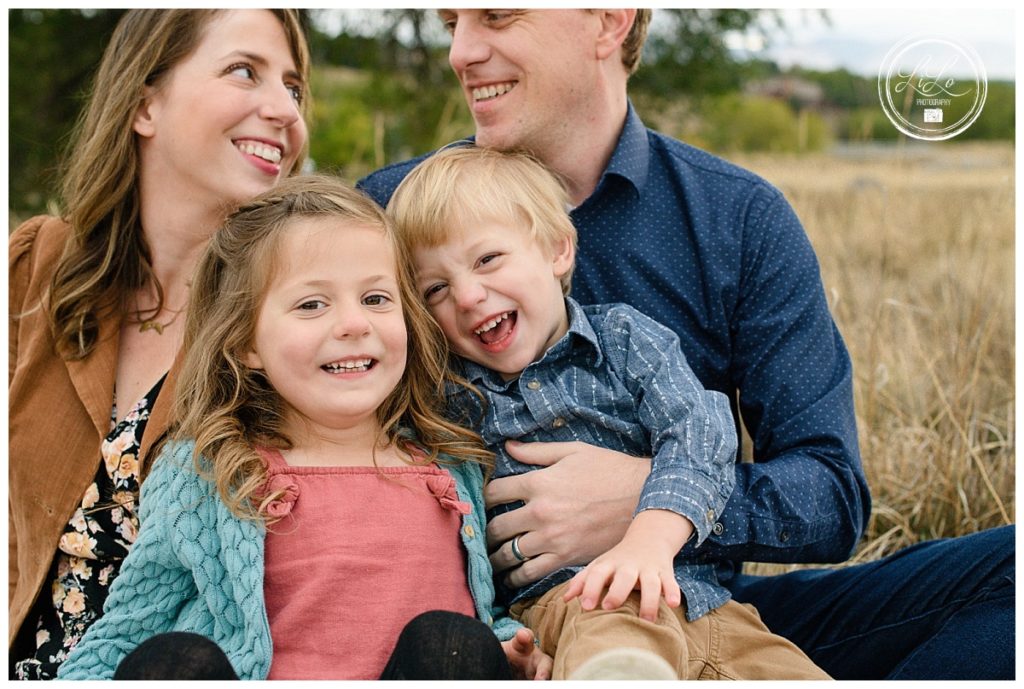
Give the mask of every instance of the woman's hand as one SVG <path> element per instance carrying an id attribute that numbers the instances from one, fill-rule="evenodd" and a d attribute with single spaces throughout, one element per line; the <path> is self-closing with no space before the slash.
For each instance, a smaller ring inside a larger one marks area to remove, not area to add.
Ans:
<path id="1" fill-rule="evenodd" d="M 517 679 L 540 680 L 550 680 L 553 663 L 553 658 L 542 651 L 534 642 L 534 633 L 528 628 L 524 627 L 517 630 L 516 635 L 511 639 L 501 643 L 514 675 Z"/>
<path id="2" fill-rule="evenodd" d="M 492 480 L 485 488 L 487 507 L 519 500 L 526 502 L 523 507 L 497 516 L 488 522 L 487 535 L 492 550 L 491 561 L 495 571 L 507 573 L 506 583 L 513 587 L 521 587 L 565 566 L 588 563 L 620 542 L 632 520 L 644 481 L 650 472 L 651 461 L 579 442 L 522 443 L 508 440 L 506 447 L 513 458 L 521 462 L 545 467 L 529 473 Z M 518 550 L 528 559 L 522 563 L 512 552 L 511 539 L 518 535 Z"/>

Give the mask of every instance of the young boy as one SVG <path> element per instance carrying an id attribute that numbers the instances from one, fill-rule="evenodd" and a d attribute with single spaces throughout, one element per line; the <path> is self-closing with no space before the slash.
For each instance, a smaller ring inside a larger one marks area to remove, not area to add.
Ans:
<path id="1" fill-rule="evenodd" d="M 627 305 L 582 306 L 567 296 L 574 266 L 576 234 L 568 214 L 565 190 L 549 171 L 530 156 L 460 145 L 442 150 L 420 164 L 401 184 L 387 207 L 415 264 L 417 287 L 463 365 L 463 373 L 481 394 L 462 389 L 451 397 L 451 414 L 475 426 L 496 456 L 495 478 L 533 469 L 512 459 L 505 449 L 505 440 L 581 441 L 650 459 L 653 467 L 623 541 L 587 566 L 563 569 L 511 593 L 512 613 L 537 633 L 542 649 L 555 658 L 553 679 L 571 677 L 588 660 L 607 650 L 624 647 L 648 650 L 666 660 L 678 678 L 744 679 L 827 678 L 801 651 L 763 626 L 753 609 L 730 601 L 728 591 L 717 583 L 714 565 L 675 557 L 688 539 L 705 540 L 733 489 L 737 440 L 729 402 L 723 394 L 704 389 L 687 364 L 675 334 Z M 511 543 L 513 556 L 524 562 L 530 549 L 517 536 Z"/>

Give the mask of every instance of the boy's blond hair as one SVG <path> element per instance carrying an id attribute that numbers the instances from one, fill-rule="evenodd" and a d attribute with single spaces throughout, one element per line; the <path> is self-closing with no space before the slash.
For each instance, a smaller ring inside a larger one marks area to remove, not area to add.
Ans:
<path id="1" fill-rule="evenodd" d="M 568 195 L 560 179 L 534 157 L 522 152 L 503 152 L 471 145 L 457 145 L 442 149 L 416 166 L 398 187 L 386 209 L 394 221 L 399 239 L 410 253 L 418 248 L 432 248 L 447 242 L 455 232 L 471 230 L 474 223 L 497 220 L 521 225 L 534 241 L 542 242 L 551 251 L 566 239 L 576 245 L 576 232 L 568 213 Z M 569 293 L 572 274 L 571 268 L 561 279 L 564 295 Z"/>

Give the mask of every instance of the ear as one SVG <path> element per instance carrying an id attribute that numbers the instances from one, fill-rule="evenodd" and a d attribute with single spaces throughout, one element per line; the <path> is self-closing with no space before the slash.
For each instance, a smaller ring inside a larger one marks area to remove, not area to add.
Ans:
<path id="1" fill-rule="evenodd" d="M 243 364 L 249 368 L 255 370 L 263 369 L 262 361 L 258 353 L 254 350 L 250 350 L 250 351 L 243 353 L 240 358 Z"/>
<path id="2" fill-rule="evenodd" d="M 149 86 L 145 86 L 134 116 L 132 127 L 135 132 L 143 137 L 152 137 L 156 131 L 155 124 L 158 107 L 153 97 L 154 93 L 154 89 Z"/>
<path id="3" fill-rule="evenodd" d="M 572 269 L 575 257 L 575 248 L 572 241 L 568 238 L 564 238 L 555 244 L 552 261 L 553 267 L 553 273 L 555 277 L 560 279 Z"/>
<path id="4" fill-rule="evenodd" d="M 597 57 L 603 60 L 614 54 L 620 47 L 631 29 L 636 16 L 636 9 L 610 9 L 606 10 L 593 10 L 599 14 L 601 24 L 597 44 Z"/>

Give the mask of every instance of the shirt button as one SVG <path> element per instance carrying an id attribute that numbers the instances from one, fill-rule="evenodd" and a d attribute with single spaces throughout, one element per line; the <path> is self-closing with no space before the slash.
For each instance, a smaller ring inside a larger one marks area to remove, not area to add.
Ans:
<path id="1" fill-rule="evenodd" d="M 541 385 L 539 381 L 535 380 L 532 380 L 527 383 L 527 387 L 531 390 L 535 391 L 540 389 Z"/>
<path id="2" fill-rule="evenodd" d="M 721 535 L 724 531 L 724 525 L 720 522 L 716 522 L 712 528 L 712 533 L 715 535 Z"/>
<path id="3" fill-rule="evenodd" d="M 780 532 L 779 536 L 779 540 L 784 543 L 788 541 L 790 537 L 788 531 L 783 530 L 785 531 Z"/>
<path id="4" fill-rule="evenodd" d="M 475 536 L 475 531 L 472 525 L 466 525 L 463 530 L 466 536 L 471 539 Z"/>
<path id="5" fill-rule="evenodd" d="M 713 509 L 709 509 L 706 514 L 706 518 L 709 523 L 713 523 L 716 519 L 716 515 Z"/>
<path id="6" fill-rule="evenodd" d="M 560 428 L 566 425 L 566 421 L 561 416 L 553 420 L 552 426 L 555 428 Z"/>

